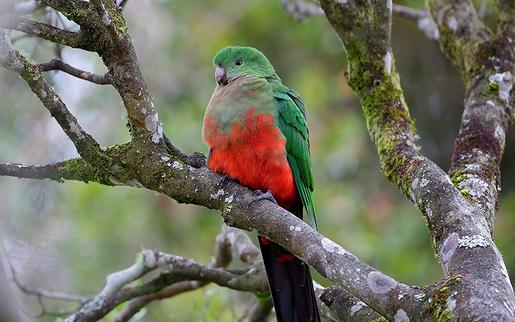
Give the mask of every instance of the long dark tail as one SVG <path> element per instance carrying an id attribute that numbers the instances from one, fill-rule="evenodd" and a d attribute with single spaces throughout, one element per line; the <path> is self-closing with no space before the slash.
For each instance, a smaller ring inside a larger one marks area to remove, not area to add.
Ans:
<path id="1" fill-rule="evenodd" d="M 314 291 L 312 278 L 310 273 L 309 266 L 279 245 L 263 237 L 259 236 L 259 242 L 266 270 L 278 322 L 319 322 L 320 320 Z M 302 218 L 302 205 L 299 201 L 300 209 L 298 204 L 293 210 L 294 214 Z"/>

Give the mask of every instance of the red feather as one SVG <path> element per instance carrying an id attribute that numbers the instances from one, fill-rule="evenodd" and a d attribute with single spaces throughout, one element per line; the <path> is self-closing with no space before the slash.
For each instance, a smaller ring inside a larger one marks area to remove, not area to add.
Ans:
<path id="1" fill-rule="evenodd" d="M 208 167 L 217 173 L 226 174 L 233 179 L 254 190 L 260 190 L 264 192 L 270 190 L 280 206 L 289 210 L 297 200 L 297 196 L 294 179 L 290 166 L 286 158 L 286 142 L 275 122 L 273 115 L 268 114 L 256 113 L 254 107 L 250 107 L 241 123 L 234 123 L 229 133 L 223 133 L 209 115 L 205 119 L 205 141 L 212 148 L 208 163 Z"/>

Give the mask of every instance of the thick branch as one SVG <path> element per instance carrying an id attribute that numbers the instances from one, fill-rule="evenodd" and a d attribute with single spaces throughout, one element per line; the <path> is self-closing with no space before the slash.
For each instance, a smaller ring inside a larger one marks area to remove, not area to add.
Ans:
<path id="1" fill-rule="evenodd" d="M 0 28 L 10 29 L 19 31 L 41 38 L 63 45 L 87 50 L 91 50 L 90 45 L 82 32 L 74 32 L 60 29 L 44 23 L 38 22 L 12 14 L 4 14 L 0 16 Z"/>
<path id="2" fill-rule="evenodd" d="M 113 0 L 97 1 L 90 1 L 94 12 L 87 24 L 96 24 L 95 34 L 104 45 L 97 48 L 97 52 L 101 56 L 109 71 L 113 85 L 123 100 L 131 127 L 131 132 L 134 142 L 141 151 L 148 151 L 152 145 L 157 145 L 160 151 L 164 151 L 165 147 L 163 139 L 163 127 L 160 121 L 151 96 L 139 67 L 137 56 L 130 37 L 126 23 L 121 10 Z M 55 0 L 60 2 L 64 0 Z"/>
<path id="3" fill-rule="evenodd" d="M 463 276 L 458 283 L 452 285 L 457 305 L 449 307 L 445 304 L 437 312 L 448 312 L 468 321 L 485 317 L 501 320 L 511 320 L 515 307 L 513 291 L 501 256 L 490 236 L 487 222 L 481 210 L 475 207 L 459 193 L 446 174 L 431 161 L 420 155 L 414 143 L 416 136 L 414 125 L 403 97 L 390 46 L 390 36 L 391 20 L 381 1 L 373 4 L 350 1 L 345 2 L 328 0 L 323 0 L 322 5 L 328 18 L 345 45 L 348 61 L 348 81 L 360 98 L 370 134 L 377 147 L 383 171 L 398 188 L 414 201 L 426 217 L 436 251 L 448 276 Z M 469 32 L 463 32 L 463 44 L 469 45 Z M 364 297 L 356 296 L 375 309 Z"/>
<path id="4" fill-rule="evenodd" d="M 431 14 L 439 29 L 440 35 L 440 43 L 444 52 L 454 64 L 458 67 L 458 71 L 467 79 L 472 78 L 476 69 L 472 62 L 478 46 L 490 40 L 490 32 L 480 19 L 471 1 L 469 0 L 462 1 L 458 0 L 429 0 L 428 2 Z"/>
<path id="5" fill-rule="evenodd" d="M 468 197 L 484 211 L 491 229 L 494 223 L 498 192 L 500 191 L 500 166 L 504 150 L 506 134 L 510 118 L 510 114 L 513 109 L 512 90 L 515 81 L 513 75 L 514 47 L 511 43 L 510 28 L 505 28 L 503 24 L 504 18 L 510 10 L 506 4 L 501 3 L 500 22 L 497 35 L 490 37 L 490 32 L 480 21 L 472 4 L 467 1 L 435 1 L 430 1 L 433 16 L 437 18 L 440 30 L 448 30 L 441 40 L 442 49 L 459 68 L 467 87 L 465 103 L 459 134 L 456 140 L 449 175 L 462 194 Z"/>
<path id="6" fill-rule="evenodd" d="M 78 78 L 97 84 L 102 85 L 111 84 L 111 78 L 108 72 L 103 75 L 98 75 L 85 71 L 79 69 L 67 64 L 62 61 L 58 59 L 53 59 L 47 63 L 37 64 L 38 68 L 42 71 L 46 71 L 59 70 Z"/>
<path id="7" fill-rule="evenodd" d="M 283 209 L 269 202 L 251 203 L 254 199 L 252 192 L 234 182 L 226 181 L 221 188 L 219 184 L 220 177 L 205 168 L 198 169 L 184 165 L 176 161 L 169 166 L 172 171 L 165 174 L 160 182 L 162 192 L 179 201 L 204 205 L 210 208 L 223 210 L 224 220 L 230 225 L 246 230 L 253 230 L 281 244 L 311 265 L 322 274 L 361 299 L 367 299 L 368 303 L 386 316 L 393 317 L 398 309 L 411 312 L 416 312 L 421 310 L 419 301 L 414 298 L 419 291 L 400 283 L 369 266 Z M 397 298 L 399 294 L 404 294 L 404 301 L 399 302 Z"/>

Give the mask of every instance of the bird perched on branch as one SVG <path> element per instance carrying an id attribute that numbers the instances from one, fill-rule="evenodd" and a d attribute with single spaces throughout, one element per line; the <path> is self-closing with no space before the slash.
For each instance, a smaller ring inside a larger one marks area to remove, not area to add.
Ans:
<path id="1" fill-rule="evenodd" d="M 308 130 L 304 103 L 297 92 L 285 86 L 264 54 L 254 48 L 231 46 L 224 48 L 217 53 L 213 61 L 215 71 L 216 87 L 206 110 L 203 127 L 203 138 L 209 148 L 208 167 L 212 170 L 240 183 L 256 191 L 255 200 L 267 199 L 275 202 L 301 219 L 305 210 L 308 223 L 316 228 L 315 212 L 312 199 L 313 181 L 310 158 Z M 278 322 L 320 321 L 312 280 L 308 266 L 284 248 L 260 235 L 258 238 L 267 274 Z"/>

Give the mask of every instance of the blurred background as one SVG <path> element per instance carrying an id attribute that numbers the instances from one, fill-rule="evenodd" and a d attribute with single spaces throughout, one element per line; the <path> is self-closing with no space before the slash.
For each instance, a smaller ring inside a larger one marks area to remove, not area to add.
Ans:
<path id="1" fill-rule="evenodd" d="M 207 151 L 200 136 L 204 110 L 214 87 L 211 59 L 222 46 L 233 44 L 257 47 L 267 55 L 286 85 L 300 92 L 308 108 L 315 182 L 315 199 L 320 231 L 367 262 L 407 284 L 427 285 L 443 275 L 432 250 L 424 220 L 417 209 L 386 181 L 380 170 L 376 151 L 368 136 L 358 100 L 346 83 L 344 76 L 346 62 L 341 43 L 324 17 L 314 17 L 298 23 L 284 13 L 278 0 L 204 0 L 128 0 L 125 12 L 142 71 L 153 96 L 167 135 L 184 151 Z M 106 274 L 130 266 L 141 248 L 151 248 L 192 258 L 206 264 L 213 254 L 214 238 L 220 230 L 221 219 L 217 212 L 193 205 L 181 205 L 166 197 L 140 189 L 69 182 L 61 183 L 0 177 L 0 241 L 4 265 L 9 261 L 25 285 L 89 296 L 102 288 Z M 413 23 L 395 17 L 393 28 L 393 48 L 405 95 L 419 132 L 421 151 L 447 171 L 462 112 L 464 89 L 456 70 L 441 53 L 437 43 L 426 38 Z M 0 162 L 43 164 L 77 156 L 76 150 L 23 81 L 11 72 L 0 70 Z M 126 142 L 129 138 L 125 111 L 117 94 L 110 86 L 95 85 L 61 73 L 51 72 L 46 75 L 85 129 L 104 146 Z M 252 301 L 252 297 L 214 286 L 208 287 L 151 305 L 137 317 L 142 321 L 235 321 Z M 508 134 L 495 238 L 513 278 L 515 270 L 514 234 L 515 224 L 515 132 Z M 10 32 L 16 48 L 38 63 L 46 62 L 56 56 L 55 46 L 45 41 L 19 37 L 20 33 Z M 107 71 L 97 55 L 64 47 L 60 53 L 64 61 L 82 69 L 102 74 Z M 36 299 L 13 290 L 15 301 L 27 312 L 37 314 L 39 309 Z M 493 4 L 486 2 L 485 18 L 492 27 L 495 20 Z M 74 30 L 78 28 L 54 14 L 54 23 Z M 61 303 L 48 302 L 50 309 L 70 309 Z M 397 1 L 421 9 L 423 1 Z M 40 9 L 33 18 L 42 19 L 53 14 Z M 15 1 L 9 0 L 1 5 L 6 11 Z M 31 318 L 27 320 L 52 321 L 53 317 Z M 329 285 L 323 278 L 315 277 L 321 284 Z"/>

